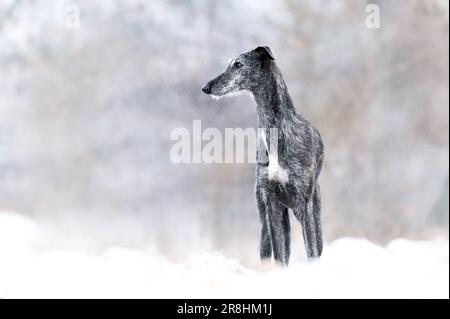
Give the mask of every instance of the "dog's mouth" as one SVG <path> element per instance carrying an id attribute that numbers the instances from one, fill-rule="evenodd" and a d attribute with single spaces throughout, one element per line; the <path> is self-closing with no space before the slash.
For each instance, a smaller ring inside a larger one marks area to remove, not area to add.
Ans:
<path id="1" fill-rule="evenodd" d="M 226 97 L 232 97 L 246 94 L 250 96 L 253 96 L 251 92 L 244 90 L 224 90 L 224 88 L 222 88 L 218 90 L 216 87 L 212 88 L 207 86 L 209 84 L 205 84 L 202 88 L 203 92 L 208 95 L 215 100 L 219 100 Z"/>
<path id="2" fill-rule="evenodd" d="M 233 90 L 230 90 L 228 86 L 224 87 L 219 87 L 213 83 L 209 82 L 204 85 L 203 85 L 201 89 L 203 93 L 209 95 L 214 98 L 219 98 L 233 92 Z"/>
<path id="3" fill-rule="evenodd" d="M 225 95 L 226 93 L 220 91 L 222 90 L 213 89 L 213 85 L 209 82 L 202 87 L 202 92 L 208 95 L 217 100 L 218 99 Z"/>

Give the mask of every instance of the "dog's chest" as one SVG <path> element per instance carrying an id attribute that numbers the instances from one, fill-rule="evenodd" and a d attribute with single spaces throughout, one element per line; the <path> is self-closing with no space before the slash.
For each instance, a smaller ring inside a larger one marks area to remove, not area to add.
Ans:
<path id="1" fill-rule="evenodd" d="M 285 185 L 289 180 L 289 175 L 286 169 L 282 167 L 279 160 L 278 147 L 278 138 L 276 129 L 270 130 L 270 138 L 266 135 L 266 130 L 262 129 L 258 131 L 259 144 L 263 155 L 264 162 L 268 162 L 268 166 L 262 166 L 262 171 L 263 176 L 267 176 L 269 181 L 277 181 Z"/>

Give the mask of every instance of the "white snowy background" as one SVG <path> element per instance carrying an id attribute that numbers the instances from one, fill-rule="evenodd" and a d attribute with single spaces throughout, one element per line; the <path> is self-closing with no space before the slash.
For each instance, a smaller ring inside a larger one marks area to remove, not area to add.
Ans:
<path id="1" fill-rule="evenodd" d="M 447 0 L 257 0 L 151 0 L 0 0 L 0 298 L 32 297 L 448 297 L 449 135 L 449 8 Z M 284 76 L 295 105 L 320 130 L 327 149 L 321 180 L 325 245 L 323 258 L 311 264 L 305 260 L 300 227 L 292 217 L 292 263 L 286 270 L 258 264 L 259 223 L 253 194 L 254 164 L 174 165 L 170 160 L 170 131 L 177 126 L 191 130 L 193 120 L 202 120 L 202 127 L 255 127 L 255 104 L 247 96 L 215 102 L 200 92 L 201 85 L 222 70 L 230 57 L 259 45 L 269 45 Z M 380 7 L 380 29 L 366 28 L 366 4 L 374 2 Z M 79 24 L 70 19 L 74 8 L 79 9 Z"/>
<path id="2" fill-rule="evenodd" d="M 363 239 L 353 238 L 342 238 L 326 244 L 321 260 L 308 262 L 302 258 L 295 259 L 288 268 L 284 269 L 271 265 L 249 266 L 218 252 L 205 252 L 176 260 L 172 260 L 154 251 L 152 247 L 133 248 L 117 245 L 111 245 L 95 251 L 75 249 L 58 249 L 49 244 L 50 239 L 45 229 L 31 220 L 11 212 L 0 212 L 0 295 L 4 298 L 449 298 L 449 240 L 414 241 L 397 239 L 382 247 Z"/>

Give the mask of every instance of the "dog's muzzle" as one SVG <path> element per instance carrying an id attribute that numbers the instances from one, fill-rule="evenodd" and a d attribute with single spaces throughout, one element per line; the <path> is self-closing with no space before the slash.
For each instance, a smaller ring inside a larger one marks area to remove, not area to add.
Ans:
<path id="1" fill-rule="evenodd" d="M 207 82 L 204 86 L 203 84 L 202 91 L 206 94 L 210 94 L 211 92 L 211 85 L 209 81 L 208 84 Z"/>

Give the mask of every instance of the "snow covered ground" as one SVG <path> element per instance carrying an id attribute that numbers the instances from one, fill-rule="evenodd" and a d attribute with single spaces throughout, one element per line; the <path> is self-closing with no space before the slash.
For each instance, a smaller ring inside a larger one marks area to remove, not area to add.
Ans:
<path id="1" fill-rule="evenodd" d="M 343 238 L 327 244 L 322 258 L 316 262 L 295 261 L 286 269 L 271 267 L 251 268 L 218 253 L 199 254 L 178 262 L 173 262 L 149 249 L 136 249 L 113 246 L 99 252 L 43 248 L 36 244 L 42 234 L 39 225 L 24 217 L 15 213 L 0 212 L 0 298 L 32 297 L 85 298 L 103 297 L 134 298 L 194 298 L 198 297 L 271 298 L 410 298 L 449 298 L 449 248 L 448 239 L 418 242 L 401 239 L 394 240 L 383 248 L 363 239 Z"/>

